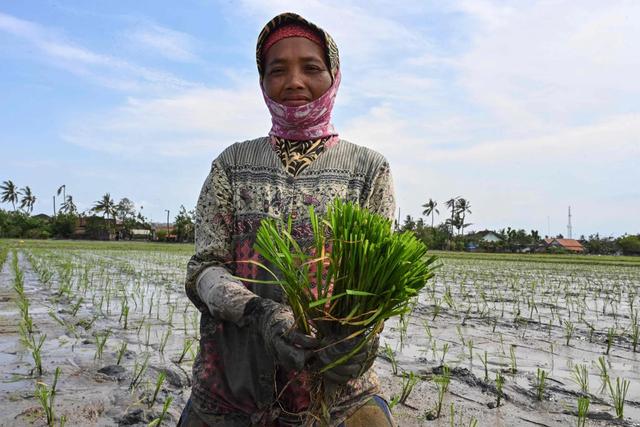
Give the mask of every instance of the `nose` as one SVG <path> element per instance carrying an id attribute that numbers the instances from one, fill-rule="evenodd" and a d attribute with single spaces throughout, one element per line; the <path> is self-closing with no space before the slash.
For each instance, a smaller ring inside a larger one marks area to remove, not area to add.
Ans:
<path id="1" fill-rule="evenodd" d="M 288 73 L 287 72 L 287 77 L 285 83 L 285 89 L 304 89 L 305 86 L 304 81 L 303 74 L 302 70 L 298 69 L 298 67 L 292 67 Z"/>

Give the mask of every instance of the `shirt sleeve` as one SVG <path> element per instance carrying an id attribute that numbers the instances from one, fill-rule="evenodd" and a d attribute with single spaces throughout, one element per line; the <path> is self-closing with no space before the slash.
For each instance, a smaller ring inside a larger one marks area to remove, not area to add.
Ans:
<path id="1" fill-rule="evenodd" d="M 372 212 L 383 216 L 393 221 L 395 217 L 396 204 L 395 199 L 395 195 L 392 176 L 390 170 L 389 164 L 386 160 L 379 168 L 373 179 L 370 196 L 365 207 Z"/>
<path id="2" fill-rule="evenodd" d="M 208 312 L 221 319 L 239 322 L 244 312 L 245 302 L 257 296 L 247 289 L 232 273 L 228 266 L 233 259 L 231 239 L 233 230 L 233 209 L 232 188 L 223 164 L 218 159 L 213 162 L 211 170 L 204 183 L 197 203 L 195 225 L 195 253 L 188 262 L 185 289 L 188 297 L 201 312 Z"/>

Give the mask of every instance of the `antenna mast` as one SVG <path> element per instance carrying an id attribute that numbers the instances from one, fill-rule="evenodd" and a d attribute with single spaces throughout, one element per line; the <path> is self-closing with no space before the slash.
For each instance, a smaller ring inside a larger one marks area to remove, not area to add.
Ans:
<path id="1" fill-rule="evenodd" d="M 572 239 L 572 232 L 571 213 L 571 208 L 569 205 L 568 210 L 568 222 L 567 226 L 568 236 L 569 239 Z"/>

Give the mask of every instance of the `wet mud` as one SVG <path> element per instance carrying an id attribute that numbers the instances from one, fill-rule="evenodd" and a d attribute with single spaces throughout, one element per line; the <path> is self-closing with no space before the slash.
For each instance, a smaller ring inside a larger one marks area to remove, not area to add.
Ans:
<path id="1" fill-rule="evenodd" d="M 401 320 L 389 320 L 382 334 L 381 347 L 375 366 L 386 398 L 394 403 L 393 412 L 399 426 L 509 426 L 576 426 L 578 418 L 577 398 L 589 397 L 586 426 L 640 426 L 640 355 L 633 351 L 633 327 L 640 304 L 640 269 L 629 267 L 447 259 L 415 304 L 412 314 Z M 197 347 L 199 316 L 182 291 L 187 256 L 179 253 L 141 251 L 83 250 L 54 250 L 26 247 L 16 252 L 36 338 L 45 336 L 41 351 L 43 375 L 38 374 L 31 349 L 24 342 L 11 252 L 0 273 L 0 426 L 47 425 L 41 403 L 33 396 L 38 383 L 51 387 L 56 368 L 61 368 L 54 403 L 55 419 L 65 416 L 67 426 L 146 426 L 164 414 L 163 425 L 175 425 L 190 393 L 190 369 Z M 617 418 L 609 387 L 598 365 L 602 356 L 611 385 L 619 378 L 630 381 L 622 419 Z M 444 376 L 450 378 L 438 418 L 434 416 L 438 403 L 438 381 Z M 575 377 L 576 366 L 586 365 L 588 389 L 583 391 Z M 412 372 L 416 382 L 403 404 L 396 401 Z M 544 389 L 539 393 L 537 376 L 539 368 L 547 373 Z M 505 378 L 500 390 L 495 376 Z"/>

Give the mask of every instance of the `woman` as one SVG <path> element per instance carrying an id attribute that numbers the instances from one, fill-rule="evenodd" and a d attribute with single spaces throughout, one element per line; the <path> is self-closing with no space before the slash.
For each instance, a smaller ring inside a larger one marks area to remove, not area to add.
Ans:
<path id="1" fill-rule="evenodd" d="M 258 36 L 257 63 L 263 96 L 272 117 L 272 127 L 268 137 L 237 143 L 225 149 L 213 163 L 198 200 L 196 222 L 196 253 L 189 261 L 186 282 L 186 293 L 202 314 L 200 351 L 194 363 L 192 395 L 183 412 L 180 426 L 285 426 L 302 424 L 310 404 L 308 375 L 313 366 L 334 360 L 352 347 L 341 345 L 320 348 L 315 338 L 293 331 L 294 320 L 280 288 L 237 279 L 268 279 L 263 271 L 245 261 L 258 259 L 253 249 L 256 232 L 261 220 L 266 217 L 293 218 L 293 235 L 302 244 L 312 236 L 307 212 L 309 204 L 322 214 L 335 197 L 356 202 L 372 211 L 391 218 L 395 208 L 391 177 L 386 160 L 376 152 L 340 139 L 329 120 L 341 77 L 337 47 L 327 33 L 298 15 L 286 13 L 273 18 Z M 326 379 L 337 384 L 338 393 L 331 407 L 332 425 L 393 426 L 387 405 L 381 397 L 377 378 L 371 368 L 376 348 L 366 348 L 351 361 L 324 374 Z"/>

